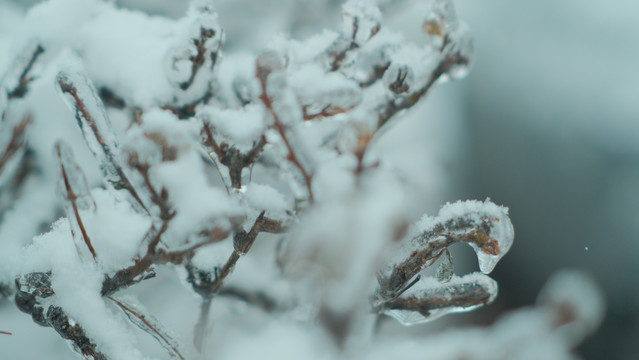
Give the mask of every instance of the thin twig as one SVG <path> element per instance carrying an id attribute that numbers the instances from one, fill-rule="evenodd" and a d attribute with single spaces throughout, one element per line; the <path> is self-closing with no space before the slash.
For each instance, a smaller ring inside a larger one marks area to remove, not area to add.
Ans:
<path id="1" fill-rule="evenodd" d="M 12 131 L 12 135 L 9 142 L 0 156 L 0 174 L 6 165 L 13 156 L 17 153 L 19 149 L 23 147 L 25 143 L 25 135 L 27 127 L 31 122 L 31 115 L 26 115 L 20 122 L 13 127 Z"/>
<path id="2" fill-rule="evenodd" d="M 135 309 L 129 306 L 123 302 L 111 296 L 107 297 L 114 302 L 124 311 L 127 316 L 132 316 L 138 319 L 144 328 L 142 329 L 151 332 L 153 337 L 157 339 L 160 343 L 166 346 L 181 360 L 185 360 L 185 358 L 180 352 L 176 344 L 174 344 L 171 338 L 161 330 L 154 324 L 148 320 L 146 316 L 140 313 Z"/>
<path id="3" fill-rule="evenodd" d="M 107 162 L 109 162 L 116 174 L 117 178 L 115 181 L 109 181 L 116 190 L 124 189 L 132 196 L 142 209 L 148 213 L 148 210 L 122 168 L 118 162 L 109 144 L 106 143 L 95 120 L 87 108 L 84 102 L 81 98 L 75 85 L 64 76 L 58 75 L 58 82 L 61 90 L 72 97 L 76 110 L 76 117 L 81 127 L 84 119 L 90 128 L 101 148 L 105 156 Z M 96 101 L 100 101 L 96 93 Z"/>
<path id="4" fill-rule="evenodd" d="M 62 150 L 60 146 L 56 146 L 57 155 L 60 160 L 60 165 L 62 177 L 66 192 L 66 200 L 70 202 L 73 209 L 74 216 L 81 233 L 84 242 L 91 254 L 95 262 L 97 263 L 97 254 L 92 244 L 89 236 L 83 223 L 77 204 L 78 195 L 76 194 L 74 189 L 69 180 L 65 166 L 63 160 Z"/>
<path id="5" fill-rule="evenodd" d="M 275 127 L 280 135 L 284 143 L 288 153 L 288 159 L 301 173 L 305 183 L 309 196 L 309 201 L 312 205 L 314 198 L 312 188 L 312 178 L 313 174 L 309 173 L 304 167 L 293 148 L 287 135 L 285 126 L 281 121 L 278 115 L 274 109 L 272 101 L 268 95 L 267 90 L 267 80 L 271 70 L 262 68 L 258 64 L 257 75 L 260 82 L 262 93 L 259 97 L 273 118 Z"/>
<path id="6" fill-rule="evenodd" d="M 441 76 L 449 71 L 452 66 L 460 64 L 467 64 L 469 60 L 457 52 L 445 56 L 432 73 L 429 79 L 423 87 L 406 97 L 398 103 L 395 103 L 394 99 L 389 100 L 379 111 L 378 120 L 378 129 L 382 128 L 387 123 L 389 119 L 402 110 L 409 108 L 416 104 L 433 86 Z"/>
<path id="7" fill-rule="evenodd" d="M 14 89 L 8 92 L 8 99 L 22 98 L 28 91 L 28 87 L 29 83 L 34 79 L 29 77 L 29 73 L 32 69 L 39 56 L 44 52 L 44 48 L 39 44 L 38 44 L 31 55 L 29 60 L 23 70 L 19 78 L 18 83 Z"/>

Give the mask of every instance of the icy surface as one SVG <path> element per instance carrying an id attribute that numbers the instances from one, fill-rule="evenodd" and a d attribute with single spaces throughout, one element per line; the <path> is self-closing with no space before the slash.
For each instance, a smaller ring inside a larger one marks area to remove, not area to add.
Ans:
<path id="1" fill-rule="evenodd" d="M 426 216 L 417 223 L 416 227 L 421 232 L 414 238 L 418 243 L 427 239 L 423 236 L 431 231 L 439 224 L 443 225 L 442 233 L 460 231 L 464 234 L 479 226 L 488 226 L 487 234 L 491 241 L 495 241 L 497 246 L 495 250 L 484 247 L 476 242 L 468 242 L 477 254 L 480 270 L 486 274 L 490 273 L 499 261 L 511 248 L 514 238 L 514 229 L 509 217 L 507 208 L 495 204 L 488 199 L 484 201 L 461 201 L 447 204 L 441 208 L 437 217 Z"/>
<path id="2" fill-rule="evenodd" d="M 444 284 L 432 278 L 423 278 L 402 294 L 399 299 L 412 299 L 417 302 L 425 304 L 421 311 L 392 309 L 386 310 L 385 314 L 394 318 L 404 325 L 414 325 L 435 320 L 448 314 L 468 312 L 493 302 L 498 293 L 498 285 L 493 279 L 480 273 L 472 273 L 460 277 L 454 276 Z M 465 303 L 468 299 L 463 298 L 465 293 L 474 293 L 473 299 L 474 303 L 470 304 Z M 447 301 L 451 303 L 443 306 L 439 305 Z M 428 304 L 432 304 L 430 310 Z"/>

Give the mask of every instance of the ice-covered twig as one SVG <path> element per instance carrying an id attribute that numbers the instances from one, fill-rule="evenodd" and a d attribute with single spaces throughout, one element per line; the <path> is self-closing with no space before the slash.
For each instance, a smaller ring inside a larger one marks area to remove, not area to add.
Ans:
<path id="1" fill-rule="evenodd" d="M 99 351 L 95 342 L 86 335 L 85 331 L 78 322 L 70 318 L 61 307 L 55 305 L 51 305 L 47 298 L 54 297 L 55 293 L 51 286 L 51 273 L 36 272 L 22 275 L 16 279 L 16 283 L 18 290 L 15 297 L 15 303 L 20 310 L 32 316 L 34 322 L 42 326 L 51 327 L 64 339 L 68 340 L 75 351 L 88 360 L 108 360 L 107 356 Z"/>
<path id="2" fill-rule="evenodd" d="M 55 145 L 55 151 L 59 164 L 61 177 L 60 186 L 60 192 L 64 200 L 68 202 L 70 206 L 64 206 L 67 211 L 67 216 L 70 222 L 72 234 L 75 240 L 77 235 L 74 230 L 77 226 L 80 232 L 81 241 L 76 241 L 76 247 L 79 242 L 83 242 L 93 257 L 93 260 L 97 262 L 97 255 L 83 222 L 80 213 L 80 209 L 85 210 L 90 209 L 95 210 L 96 206 L 95 202 L 91 197 L 90 192 L 85 175 L 77 164 L 69 147 L 63 141 L 58 141 Z M 78 252 L 80 256 L 82 253 L 78 246 Z"/>
<path id="3" fill-rule="evenodd" d="M 132 154 L 129 164 L 140 173 L 149 192 L 151 200 L 159 209 L 159 224 L 153 224 L 145 236 L 143 243 L 147 244 L 146 252 L 142 258 L 136 261 L 136 263 L 105 278 L 101 292 L 103 296 L 111 295 L 121 288 L 129 286 L 137 282 L 142 278 L 146 278 L 153 265 L 159 265 L 168 263 L 181 264 L 192 256 L 196 250 L 206 245 L 218 242 L 228 237 L 228 231 L 222 228 L 215 228 L 206 232 L 204 240 L 187 244 L 183 246 L 166 250 L 158 248 L 162 238 L 168 229 L 170 221 L 178 214 L 169 203 L 169 193 L 164 187 L 159 192 L 154 186 L 149 175 L 150 165 L 139 162 L 136 156 Z"/>
<path id="4" fill-rule="evenodd" d="M 0 88 L 0 122 L 4 123 L 7 119 L 7 112 L 10 102 L 16 99 L 23 98 L 27 93 L 29 89 L 29 85 L 34 79 L 33 73 L 37 60 L 44 52 L 44 48 L 37 42 L 32 42 L 17 58 L 1 79 Z"/>
<path id="5" fill-rule="evenodd" d="M 377 305 L 373 310 L 379 313 L 384 313 L 394 317 L 406 325 L 411 325 L 426 321 L 430 321 L 450 313 L 469 311 L 490 303 L 497 297 L 497 283 L 489 277 L 480 273 L 473 273 L 460 277 L 453 277 L 448 283 L 441 283 L 434 279 L 421 279 L 399 296 L 387 302 Z"/>
<path id="6" fill-rule="evenodd" d="M 378 128 L 382 127 L 396 114 L 415 105 L 442 77 L 455 78 L 461 78 L 467 73 L 472 61 L 473 44 L 472 37 L 468 34 L 464 25 L 459 23 L 456 16 L 454 6 L 450 0 L 437 0 L 423 25 L 424 31 L 429 35 L 431 43 L 429 49 L 433 51 L 432 57 L 437 58 L 437 64 L 426 78 L 422 85 L 417 88 L 407 86 L 405 81 L 409 73 L 413 71 L 411 67 L 416 64 L 406 66 L 393 73 L 393 80 L 389 83 L 391 91 L 397 94 L 408 93 L 398 98 L 392 97 L 384 104 L 378 108 Z M 387 72 L 393 69 L 392 64 Z"/>
<path id="7" fill-rule="evenodd" d="M 108 296 L 113 294 L 120 289 L 132 285 L 155 275 L 151 268 L 155 264 L 160 264 L 170 262 L 171 258 L 164 253 L 158 253 L 157 248 L 162 236 L 168 228 L 168 224 L 172 217 L 162 221 L 159 230 L 154 224 L 149 230 L 145 236 L 145 240 L 148 239 L 147 253 L 132 265 L 124 269 L 120 270 L 111 276 L 106 276 L 103 282 L 101 292 L 102 296 Z"/>
<path id="8" fill-rule="evenodd" d="M 129 303 L 123 299 L 110 296 L 108 297 L 119 307 L 120 307 L 130 321 L 141 329 L 149 334 L 153 337 L 172 355 L 181 360 L 187 359 L 180 353 L 180 346 L 168 333 L 168 332 L 159 321 L 149 314 L 139 306 Z"/>
<path id="9" fill-rule="evenodd" d="M 424 217 L 417 226 L 419 230 L 410 238 L 405 240 L 401 246 L 400 252 L 396 257 L 378 277 L 380 287 L 377 295 L 384 301 L 395 298 L 401 294 L 420 271 L 434 263 L 443 253 L 448 246 L 458 242 L 464 242 L 470 245 L 477 254 L 482 272 L 487 273 L 491 271 L 502 256 L 510 249 L 514 236 L 513 228 L 506 209 L 487 200 L 485 202 L 477 201 L 462 201 L 444 206 L 437 217 Z"/>
<path id="10" fill-rule="evenodd" d="M 234 249 L 227 261 L 219 270 L 216 268 L 213 273 L 198 269 L 191 263 L 187 263 L 186 267 L 188 274 L 187 281 L 191 284 L 194 291 L 200 295 L 203 299 L 201 307 L 200 316 L 194 330 L 194 342 L 196 347 L 201 351 L 203 344 L 203 334 L 207 326 L 208 317 L 213 297 L 219 293 L 222 288 L 224 281 L 230 274 L 241 256 L 245 254 L 249 251 L 260 232 L 275 233 L 282 233 L 285 229 L 282 222 L 273 220 L 264 216 L 266 212 L 262 211 L 255 221 L 249 232 L 242 230 L 236 232 L 233 239 Z"/>
<path id="11" fill-rule="evenodd" d="M 13 126 L 11 130 L 11 135 L 6 143 L 7 144 L 0 144 L 0 146 L 3 150 L 0 156 L 0 173 L 1 175 L 7 163 L 19 152 L 24 149 L 25 141 L 25 136 L 28 125 L 31 123 L 31 115 L 26 115 L 28 116 L 23 117 L 21 121 Z"/>
<path id="12" fill-rule="evenodd" d="M 185 45 L 177 46 L 172 50 L 170 72 L 171 78 L 176 81 L 181 90 L 187 90 L 194 82 L 199 73 L 206 68 L 212 71 L 215 66 L 220 55 L 222 44 L 223 46 L 224 35 L 217 20 L 217 16 L 210 1 L 204 0 L 193 1 L 186 20 L 190 22 L 187 26 L 188 36 L 188 40 L 184 41 Z"/>
<path id="13" fill-rule="evenodd" d="M 148 212 L 143 201 L 139 197 L 138 193 L 128 178 L 122 166 L 118 157 L 119 152 L 113 131 L 103 105 L 91 81 L 82 72 L 77 71 L 73 72 L 60 72 L 57 77 L 57 83 L 62 94 L 70 108 L 75 111 L 75 116 L 81 129 L 88 146 L 99 163 L 106 181 L 109 186 L 116 190 L 123 190 L 128 194 L 127 199 L 131 198 L 130 203 L 139 211 Z"/>
<path id="14" fill-rule="evenodd" d="M 35 64 L 38 59 L 45 51 L 41 44 L 35 43 L 25 52 L 29 55 L 16 63 L 20 68 L 22 70 L 14 74 L 19 76 L 14 79 L 7 79 L 11 82 L 7 85 L 13 85 L 12 89 L 8 91 L 8 98 L 11 99 L 23 97 L 28 91 L 28 85 L 33 79 L 30 74 L 32 71 Z"/>
<path id="15" fill-rule="evenodd" d="M 264 210 L 257 218 L 249 231 L 240 230 L 236 232 L 233 238 L 234 249 L 232 253 L 225 264 L 211 276 L 210 272 L 203 272 L 191 265 L 187 265 L 187 269 L 189 273 L 188 281 L 192 284 L 193 289 L 204 298 L 210 298 L 216 295 L 220 290 L 226 277 L 230 274 L 240 257 L 248 252 L 259 234 L 263 232 L 276 234 L 281 233 L 286 229 L 281 221 L 270 219 L 265 216 Z"/>
<path id="16" fill-rule="evenodd" d="M 347 56 L 350 52 L 361 47 L 366 42 L 378 33 L 381 27 L 381 13 L 375 5 L 370 2 L 359 0 L 350 0 L 345 3 L 343 9 L 343 29 L 339 36 L 327 50 L 319 57 L 320 61 L 325 63 L 325 67 L 330 71 L 337 71 L 342 67 Z"/>

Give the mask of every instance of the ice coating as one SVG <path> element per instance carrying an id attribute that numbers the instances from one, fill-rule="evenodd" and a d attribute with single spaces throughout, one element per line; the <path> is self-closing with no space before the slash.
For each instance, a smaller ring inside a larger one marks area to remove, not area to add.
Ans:
<path id="1" fill-rule="evenodd" d="M 63 198 L 66 200 L 75 202 L 80 210 L 90 210 L 95 211 L 96 207 L 95 201 L 92 199 L 85 174 L 77 164 L 70 148 L 64 141 L 57 141 L 55 147 L 56 154 L 59 161 L 60 168 L 59 191 Z"/>
<path id="2" fill-rule="evenodd" d="M 388 261 L 379 274 L 378 279 L 380 286 L 379 296 L 383 299 L 396 298 L 416 277 L 422 270 L 432 265 L 444 252 L 448 246 L 458 242 L 468 243 L 475 251 L 478 258 L 480 270 L 484 273 L 490 273 L 497 263 L 512 246 L 514 231 L 508 215 L 508 209 L 497 205 L 488 200 L 484 201 L 471 200 L 449 203 L 442 207 L 437 217 L 426 216 L 415 225 L 411 235 L 402 242 L 392 254 Z"/>
<path id="3" fill-rule="evenodd" d="M 488 199 L 484 201 L 471 200 L 448 203 L 441 208 L 436 218 L 425 218 L 420 221 L 418 228 L 436 227 L 436 224 L 443 224 L 443 232 L 461 232 L 461 234 L 470 234 L 473 227 L 481 227 L 476 237 L 467 242 L 475 251 L 478 258 L 480 270 L 486 274 L 491 272 L 499 261 L 511 248 L 514 238 L 514 229 L 508 214 L 508 208 L 497 205 Z M 482 233 L 486 234 L 488 238 L 483 237 Z M 455 228 L 462 225 L 460 229 Z"/>
<path id="4" fill-rule="evenodd" d="M 451 313 L 457 313 L 468 312 L 493 302 L 498 293 L 498 285 L 492 278 L 480 273 L 471 273 L 461 277 L 453 276 L 449 282 L 443 284 L 432 278 L 421 279 L 399 297 L 385 304 L 384 314 L 394 318 L 404 325 L 408 326 L 431 321 Z"/>
<path id="5" fill-rule="evenodd" d="M 160 322 L 157 318 L 151 314 L 134 298 L 130 296 L 124 297 L 110 297 L 113 302 L 121 309 L 129 320 L 140 329 L 146 332 L 159 342 L 162 346 L 173 358 L 177 358 L 181 360 L 185 359 L 181 352 L 180 345 L 169 332 Z"/>
<path id="6" fill-rule="evenodd" d="M 117 153 L 115 137 L 111 125 L 103 105 L 92 82 L 88 78 L 84 72 L 80 59 L 75 54 L 69 54 L 63 63 L 64 68 L 58 74 L 56 80 L 57 87 L 66 104 L 74 113 L 89 148 L 101 164 L 113 161 Z M 108 177 L 113 170 L 106 168 L 105 172 Z"/>
<path id="7" fill-rule="evenodd" d="M 120 193 L 138 212 L 146 212 L 144 205 L 129 180 L 124 170 L 120 159 L 118 146 L 113 129 L 104 107 L 91 80 L 86 76 L 80 60 L 75 54 L 67 54 L 62 66 L 63 68 L 56 77 L 57 88 L 68 107 L 73 111 L 84 138 L 89 148 L 97 160 L 107 183 L 114 192 Z"/>

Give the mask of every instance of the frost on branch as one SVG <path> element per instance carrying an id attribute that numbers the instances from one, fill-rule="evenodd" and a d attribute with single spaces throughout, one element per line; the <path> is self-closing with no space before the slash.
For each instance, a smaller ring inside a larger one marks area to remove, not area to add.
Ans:
<path id="1" fill-rule="evenodd" d="M 131 200 L 132 204 L 142 211 L 145 206 L 127 177 L 119 158 L 119 149 L 108 116 L 93 84 L 84 74 L 78 59 L 71 56 L 68 60 L 69 70 L 60 72 L 56 79 L 58 88 L 67 105 L 74 113 L 89 148 L 98 161 L 107 184 L 115 190 L 123 190 Z"/>
<path id="2" fill-rule="evenodd" d="M 348 0 L 341 9 L 342 27 L 320 31 L 304 41 L 281 35 L 255 49 L 240 49 L 237 43 L 225 45 L 225 33 L 210 0 L 193 0 L 185 16 L 176 20 L 128 10 L 111 1 L 53 0 L 37 5 L 25 17 L 51 33 L 42 43 L 34 43 L 12 64 L 1 85 L 0 184 L 0 236 L 11 254 L 0 261 L 0 290 L 3 299 L 15 294 L 15 304 L 38 324 L 52 328 L 85 359 L 200 358 L 250 358 L 249 350 L 269 358 L 289 356 L 292 345 L 301 358 L 372 358 L 384 353 L 407 358 L 438 350 L 437 344 L 411 353 L 411 345 L 390 343 L 375 324 L 389 316 L 406 325 L 424 323 L 448 314 L 470 311 L 494 302 L 498 284 L 487 275 L 510 248 L 515 234 L 506 209 L 487 200 L 448 203 L 434 216 L 427 215 L 413 225 L 416 211 L 425 207 L 409 183 L 419 183 L 397 165 L 383 141 L 392 119 L 401 119 L 440 82 L 463 77 L 472 63 L 472 40 L 449 0 L 432 0 L 422 22 L 408 26 L 423 36 L 420 42 L 405 41 L 403 34 L 387 26 L 376 0 Z M 447 346 L 443 351 L 468 350 L 464 358 L 482 358 L 474 339 L 520 351 L 545 333 L 566 352 L 598 325 L 598 304 L 577 301 L 570 294 L 585 291 L 593 300 L 600 296 L 587 281 L 572 275 L 573 287 L 551 285 L 541 298 L 529 331 L 516 320 L 514 336 L 500 340 L 499 325 L 473 334 L 462 346 Z M 449 246 L 464 242 L 476 251 L 480 272 L 457 274 Z M 49 199 L 49 214 L 36 216 L 25 226 L 13 225 L 19 214 L 34 212 L 40 199 Z M 54 83 L 59 97 L 42 101 L 28 97 L 32 88 L 43 94 Z M 50 132 L 56 137 L 46 146 L 28 139 L 31 131 L 41 139 Z M 68 124 L 77 132 L 51 132 Z M 409 153 L 415 167 L 423 163 L 416 153 Z M 72 110 L 50 111 L 49 102 Z M 157 341 L 151 346 L 141 340 L 148 335 Z"/>

